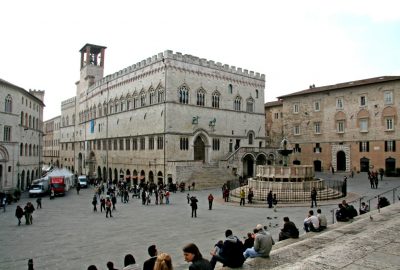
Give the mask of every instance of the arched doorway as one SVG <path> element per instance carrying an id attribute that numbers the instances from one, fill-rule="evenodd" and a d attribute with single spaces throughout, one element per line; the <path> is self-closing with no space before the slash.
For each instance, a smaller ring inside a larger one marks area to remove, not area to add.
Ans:
<path id="1" fill-rule="evenodd" d="M 117 182 L 118 180 L 118 172 L 116 168 L 114 170 L 114 177 L 113 181 Z"/>
<path id="2" fill-rule="evenodd" d="M 145 173 L 143 169 L 142 171 L 141 169 L 140 176 L 139 178 L 141 183 L 145 183 L 146 179 L 145 177 Z"/>
<path id="3" fill-rule="evenodd" d="M 28 169 L 27 174 L 27 188 L 29 188 L 31 183 L 30 178 L 30 172 Z"/>
<path id="4" fill-rule="evenodd" d="M 31 173 L 31 179 L 32 183 L 34 179 L 35 180 L 34 174 L 34 170 L 32 170 Z"/>
<path id="5" fill-rule="evenodd" d="M 254 173 L 254 157 L 250 154 L 248 154 L 244 156 L 242 162 L 243 160 L 243 177 L 252 177 Z"/>
<path id="6" fill-rule="evenodd" d="M 370 162 L 368 161 L 371 161 L 367 158 L 364 157 L 360 159 L 360 171 L 363 172 L 368 172 L 369 170 Z"/>
<path id="7" fill-rule="evenodd" d="M 194 160 L 202 160 L 204 163 L 205 161 L 205 144 L 201 136 L 197 136 L 197 137 L 194 142 Z"/>
<path id="8" fill-rule="evenodd" d="M 274 164 L 275 156 L 273 154 L 269 154 L 268 156 L 267 165 L 273 165 Z"/>
<path id="9" fill-rule="evenodd" d="M 157 180 L 158 178 L 157 184 L 163 184 L 163 175 L 161 171 L 159 171 L 157 175 Z"/>
<path id="10" fill-rule="evenodd" d="M 322 164 L 320 160 L 314 160 L 314 171 L 319 172 L 323 171 L 322 170 Z"/>
<path id="11" fill-rule="evenodd" d="M 90 177 L 94 177 L 95 171 L 95 154 L 92 150 L 92 152 L 90 152 L 89 159 L 88 158 L 87 163 L 89 171 L 88 173 Z"/>
<path id="12" fill-rule="evenodd" d="M 151 171 L 149 171 L 149 182 L 153 182 L 154 184 L 154 173 Z"/>
<path id="13" fill-rule="evenodd" d="M 301 163 L 301 161 L 296 159 L 296 160 L 293 161 L 293 165 L 300 165 Z"/>
<path id="14" fill-rule="evenodd" d="M 129 186 L 131 185 L 131 174 L 129 169 L 127 169 L 126 172 L 126 181 Z"/>
<path id="15" fill-rule="evenodd" d="M 119 175 L 119 180 L 123 180 L 124 178 L 124 171 L 121 169 L 120 168 Z"/>
<path id="16" fill-rule="evenodd" d="M 78 156 L 78 175 L 82 175 L 83 171 L 83 158 L 82 153 L 79 153 Z"/>
<path id="17" fill-rule="evenodd" d="M 112 169 L 110 168 L 108 168 L 108 180 L 111 181 L 113 180 L 112 175 Z"/>
<path id="18" fill-rule="evenodd" d="M 102 171 L 103 180 L 108 182 L 107 175 L 107 171 L 106 167 L 103 167 L 103 173 Z"/>
<path id="19" fill-rule="evenodd" d="M 393 158 L 390 157 L 385 160 L 385 168 L 386 176 L 395 176 L 396 174 L 396 160 Z"/>
<path id="20" fill-rule="evenodd" d="M 265 165 L 267 162 L 266 156 L 263 154 L 259 154 L 257 157 L 256 161 L 256 165 Z"/>
<path id="21" fill-rule="evenodd" d="M 4 165 L 0 164 L 0 189 L 2 187 L 3 179 L 3 166 Z"/>
<path id="22" fill-rule="evenodd" d="M 136 170 L 134 170 L 132 176 L 133 182 L 136 186 L 138 183 L 138 174 Z"/>
<path id="23" fill-rule="evenodd" d="M 25 188 L 25 170 L 23 170 L 21 174 L 21 190 L 24 190 Z"/>
<path id="24" fill-rule="evenodd" d="M 344 151 L 338 151 L 337 154 L 337 166 L 336 170 L 339 171 L 346 171 L 346 156 Z"/>
<path id="25" fill-rule="evenodd" d="M 100 180 L 102 180 L 102 175 L 101 168 L 102 167 L 98 166 L 97 171 L 97 178 Z"/>

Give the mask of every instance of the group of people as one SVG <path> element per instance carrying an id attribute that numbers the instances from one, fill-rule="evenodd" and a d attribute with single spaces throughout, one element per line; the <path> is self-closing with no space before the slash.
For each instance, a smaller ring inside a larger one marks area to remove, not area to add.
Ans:
<path id="1" fill-rule="evenodd" d="M 384 172 L 382 169 L 380 172 L 376 171 L 368 171 L 368 178 L 370 182 L 371 189 L 377 189 L 378 187 L 378 182 L 379 184 L 378 177 L 380 176 L 382 182 Z"/>
<path id="2" fill-rule="evenodd" d="M 351 205 L 346 202 L 346 200 L 343 200 L 342 203 L 338 204 L 338 210 L 336 210 L 335 217 L 336 215 L 336 220 L 339 222 L 345 222 L 351 220 L 356 216 L 358 215 L 357 210 Z M 367 209 L 365 203 L 364 205 L 364 211 L 369 211 L 369 209 Z"/>
<path id="3" fill-rule="evenodd" d="M 22 225 L 21 224 L 21 219 L 24 215 L 25 217 L 26 226 L 27 225 L 31 225 L 33 222 L 33 217 L 32 215 L 35 210 L 35 209 L 32 203 L 28 201 L 26 205 L 23 210 L 19 204 L 16 208 L 15 215 L 18 220 L 18 226 Z"/>
<path id="4" fill-rule="evenodd" d="M 326 216 L 322 213 L 321 209 L 317 209 L 317 215 L 314 215 L 314 211 L 310 209 L 304 221 L 304 230 L 307 232 L 311 232 L 309 231 L 315 232 L 319 232 L 327 228 L 327 220 Z"/>
<path id="5" fill-rule="evenodd" d="M 148 253 L 150 258 L 145 261 L 142 268 L 139 265 L 132 254 L 127 254 L 124 259 L 124 266 L 121 270 L 173 270 L 172 258 L 168 253 L 162 252 L 159 254 L 155 244 L 148 247 Z M 182 248 L 184 260 L 190 263 L 189 270 L 212 270 L 210 262 L 208 260 L 204 259 L 198 247 L 195 244 L 191 243 Z M 107 264 L 107 270 L 116 270 L 113 262 L 109 261 Z M 95 265 L 91 265 L 86 269 L 91 270 L 96 270 L 98 269 Z"/>

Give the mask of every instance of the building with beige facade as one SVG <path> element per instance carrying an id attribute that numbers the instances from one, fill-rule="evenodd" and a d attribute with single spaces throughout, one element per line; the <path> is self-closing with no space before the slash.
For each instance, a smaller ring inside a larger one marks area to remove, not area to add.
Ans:
<path id="1" fill-rule="evenodd" d="M 15 188 L 26 189 L 33 180 L 39 177 L 41 173 L 42 155 L 42 137 L 44 97 L 44 91 L 36 90 L 27 90 L 1 79 L 0 80 L 0 127 L 1 131 L 0 140 L 0 191 L 9 191 Z"/>
<path id="2" fill-rule="evenodd" d="M 60 134 L 61 116 L 57 116 L 44 122 L 43 143 L 43 163 L 46 167 L 50 168 L 51 166 L 60 167 Z"/>
<path id="3" fill-rule="evenodd" d="M 265 162 L 266 156 L 262 150 L 265 146 L 264 103 L 265 75 L 189 55 L 167 51 L 160 53 L 107 76 L 103 76 L 105 61 L 105 47 L 87 43 L 80 51 L 80 77 L 76 85 L 76 96 L 62 102 L 61 109 L 60 148 L 60 164 L 79 174 L 84 174 L 103 179 L 127 179 L 166 182 L 195 180 L 198 171 L 208 172 L 212 178 L 213 170 L 223 170 L 223 174 L 236 175 L 250 175 L 254 172 L 255 164 Z"/>
<path id="4" fill-rule="evenodd" d="M 353 171 L 363 171 L 383 169 L 390 174 L 400 167 L 400 155 L 396 147 L 400 137 L 400 125 L 398 119 L 400 100 L 400 76 L 385 76 L 318 87 L 312 86 L 308 89 L 290 94 L 278 97 L 280 103 L 265 103 L 267 134 L 267 142 L 271 142 L 271 146 L 285 137 L 291 142 L 294 152 L 291 158 L 293 164 L 313 164 L 316 171 L 331 170 L 348 172 Z"/>

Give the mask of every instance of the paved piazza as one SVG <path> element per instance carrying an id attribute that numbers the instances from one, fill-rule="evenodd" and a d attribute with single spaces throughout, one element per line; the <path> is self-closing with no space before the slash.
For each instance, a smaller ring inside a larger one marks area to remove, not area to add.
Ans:
<path id="1" fill-rule="evenodd" d="M 14 216 L 16 204 L 9 205 L 6 212 L 0 211 L 0 240 L 0 269 L 27 269 L 28 258 L 34 258 L 34 269 L 86 269 L 88 265 L 94 264 L 100 269 L 106 269 L 106 261 L 113 261 L 117 269 L 122 269 L 125 254 L 132 253 L 140 265 L 148 258 L 147 247 L 152 244 L 156 244 L 159 251 L 171 253 L 175 269 L 187 269 L 188 265 L 183 261 L 182 247 L 189 242 L 196 243 L 205 257 L 209 258 L 209 252 L 217 240 L 224 239 L 224 231 L 228 228 L 232 229 L 234 234 L 242 238 L 258 223 L 267 224 L 275 240 L 282 225 L 282 217 L 288 216 L 301 228 L 302 222 L 309 208 L 308 204 L 295 207 L 279 207 L 276 213 L 262 205 L 241 207 L 236 203 L 222 203 L 221 190 L 208 190 L 189 192 L 199 199 L 198 218 L 190 218 L 190 208 L 186 200 L 186 193 L 171 194 L 171 205 L 155 205 L 143 206 L 140 199 L 131 199 L 128 204 L 117 203 L 117 211 L 113 213 L 113 218 L 106 219 L 104 212 L 93 213 L 91 203 L 93 189 L 82 189 L 79 196 L 73 189 L 64 197 L 57 197 L 54 201 L 46 197 L 42 200 L 43 208 L 35 211 L 33 225 L 27 226 L 23 223 L 19 228 Z M 357 199 L 361 196 L 370 197 L 400 185 L 400 178 L 386 178 L 379 182 L 379 189 L 370 189 L 366 174 L 362 173 L 348 180 L 349 199 Z M 328 221 L 332 222 L 330 211 L 339 200 L 323 203 L 322 209 L 328 217 Z M 207 196 L 211 192 L 217 198 L 212 211 L 208 210 Z M 317 176 L 327 179 L 343 179 L 343 174 L 322 174 Z M 35 199 L 30 199 L 25 194 L 19 203 L 22 207 L 30 200 L 36 205 Z"/>

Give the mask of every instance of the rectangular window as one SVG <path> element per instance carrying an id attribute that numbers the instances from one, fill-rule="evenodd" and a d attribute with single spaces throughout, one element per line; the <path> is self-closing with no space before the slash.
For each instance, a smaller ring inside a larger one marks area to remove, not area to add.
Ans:
<path id="1" fill-rule="evenodd" d="M 366 106 L 367 104 L 367 98 L 364 94 L 363 96 L 360 96 L 360 106 Z"/>
<path id="2" fill-rule="evenodd" d="M 275 119 L 278 119 L 279 117 L 279 113 L 275 113 L 274 115 Z"/>
<path id="3" fill-rule="evenodd" d="M 344 105 L 343 103 L 343 99 L 342 97 L 338 97 L 336 100 L 336 108 L 339 109 L 343 109 Z"/>
<path id="4" fill-rule="evenodd" d="M 396 141 L 392 140 L 388 141 L 385 141 L 385 152 L 396 152 Z"/>
<path id="5" fill-rule="evenodd" d="M 393 119 L 392 117 L 387 117 L 386 119 L 385 117 L 386 129 L 388 131 L 394 130 Z"/>
<path id="6" fill-rule="evenodd" d="M 322 151 L 322 147 L 321 149 L 320 143 L 316 143 L 316 144 L 314 148 L 314 153 L 321 153 Z"/>
<path id="7" fill-rule="evenodd" d="M 296 152 L 300 153 L 301 151 L 301 149 L 300 144 L 295 144 L 295 147 L 293 149 L 294 152 Z"/>
<path id="8" fill-rule="evenodd" d="M 101 150 L 101 140 L 97 140 L 97 150 Z"/>
<path id="9" fill-rule="evenodd" d="M 116 151 L 118 150 L 118 141 L 119 140 L 115 139 L 113 141 L 113 150 Z"/>
<path id="10" fill-rule="evenodd" d="M 314 111 L 320 111 L 320 101 L 318 100 L 319 101 L 314 101 Z"/>
<path id="11" fill-rule="evenodd" d="M 121 139 L 119 141 L 119 150 L 124 150 L 124 141 L 125 140 Z"/>
<path id="12" fill-rule="evenodd" d="M 112 142 L 110 138 L 108 141 L 108 150 L 112 150 Z"/>
<path id="13" fill-rule="evenodd" d="M 157 136 L 157 149 L 163 149 L 163 137 L 159 136 L 158 138 Z"/>
<path id="14" fill-rule="evenodd" d="M 345 130 L 344 121 L 342 120 L 338 121 L 337 122 L 337 133 L 344 133 Z"/>
<path id="15" fill-rule="evenodd" d="M 315 122 L 314 125 L 314 130 L 315 134 L 321 134 L 321 123 L 319 122 Z"/>
<path id="16" fill-rule="evenodd" d="M 154 150 L 154 137 L 149 137 L 148 146 L 149 150 Z"/>
<path id="17" fill-rule="evenodd" d="M 130 138 L 126 138 L 128 139 L 125 139 L 125 150 L 130 150 Z"/>
<path id="18" fill-rule="evenodd" d="M 359 142 L 359 152 L 369 152 L 369 142 L 367 141 L 361 141 L 363 142 Z"/>
<path id="19" fill-rule="evenodd" d="M 180 150 L 188 150 L 189 148 L 188 138 L 180 138 Z"/>
<path id="20" fill-rule="evenodd" d="M 212 147 L 213 151 L 219 151 L 220 149 L 220 141 L 221 140 L 217 139 L 214 138 L 212 142 Z"/>
<path id="21" fill-rule="evenodd" d="M 145 150 L 145 137 L 141 137 L 140 140 L 140 150 Z"/>
<path id="22" fill-rule="evenodd" d="M 294 103 L 293 106 L 293 112 L 294 114 L 298 114 L 299 112 L 299 103 Z"/>
<path id="23" fill-rule="evenodd" d="M 368 119 L 360 119 L 359 122 L 360 132 L 368 132 Z"/>
<path id="24" fill-rule="evenodd" d="M 294 128 L 294 135 L 300 135 L 300 125 L 295 125 Z"/>
<path id="25" fill-rule="evenodd" d="M 102 140 L 102 150 L 106 150 L 107 149 L 106 140 Z"/>
<path id="26" fill-rule="evenodd" d="M 392 104 L 393 104 L 393 92 L 391 91 L 385 91 L 384 94 L 384 101 L 385 105 Z"/>
<path id="27" fill-rule="evenodd" d="M 4 138 L 3 140 L 8 142 L 11 141 L 11 126 L 4 126 L 4 135 L 3 139 Z"/>
<path id="28" fill-rule="evenodd" d="M 132 150 L 136 150 L 134 151 L 138 150 L 138 145 L 137 138 L 133 138 L 132 143 Z"/>

